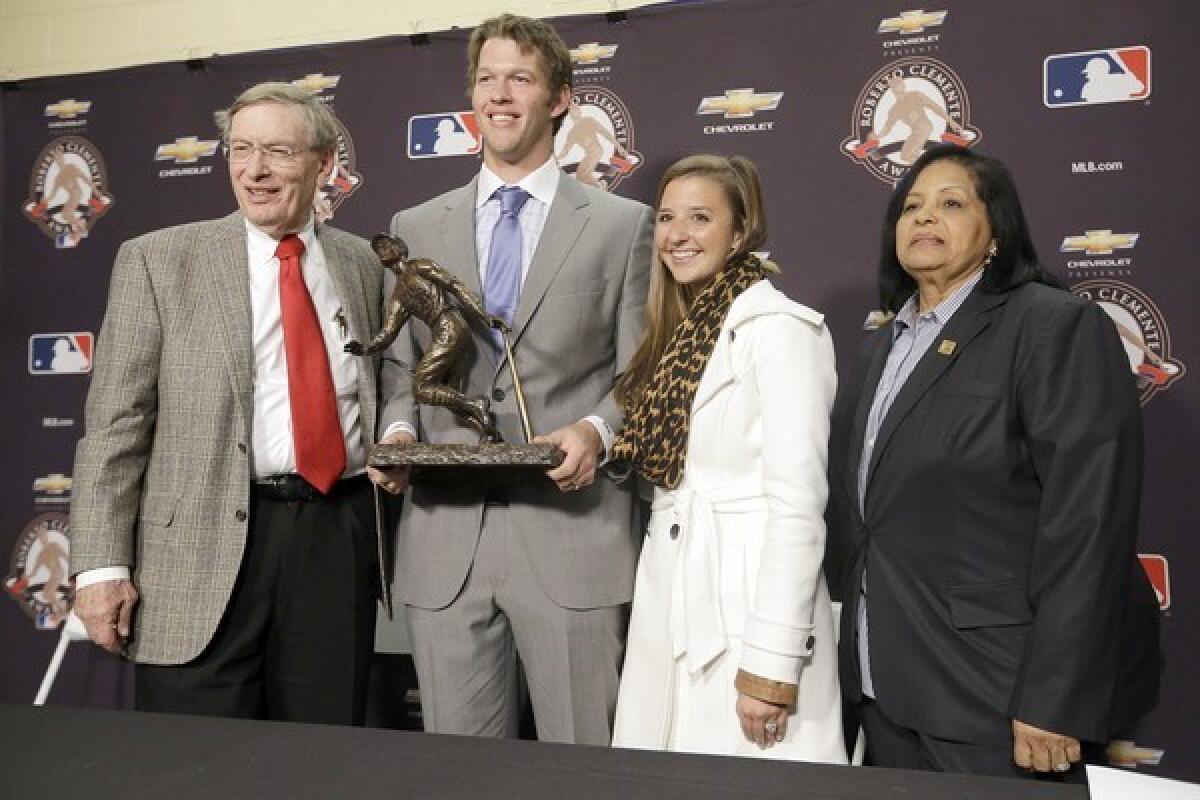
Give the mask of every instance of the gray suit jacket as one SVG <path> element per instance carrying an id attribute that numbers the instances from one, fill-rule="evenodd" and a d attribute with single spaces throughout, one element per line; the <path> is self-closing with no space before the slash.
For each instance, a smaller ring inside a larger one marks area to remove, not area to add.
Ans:
<path id="1" fill-rule="evenodd" d="M 513 346 L 535 434 L 546 433 L 592 414 L 601 416 L 617 431 L 623 417 L 611 394 L 614 378 L 626 365 L 642 336 L 651 254 L 651 211 L 645 205 L 585 186 L 563 174 L 522 289 L 514 319 Z M 511 515 L 545 594 L 562 607 L 585 609 L 629 602 L 640 538 L 632 486 L 618 486 L 600 473 L 592 487 L 564 494 L 547 478 L 537 474 L 507 490 Z M 447 606 L 461 590 L 472 563 L 482 524 L 484 488 L 479 485 L 415 486 L 403 510 L 398 546 L 398 592 L 406 603 L 431 610 Z M 391 232 L 405 239 L 413 256 L 432 258 L 478 294 L 480 289 L 474 230 L 475 180 L 469 184 L 394 216 Z M 427 327 L 414 322 L 400 335 L 382 366 L 384 397 L 399 398 L 381 420 L 381 428 L 401 419 L 414 425 L 422 442 L 476 443 L 479 437 L 443 408 L 417 407 L 412 400 L 411 375 L 402 365 L 414 365 L 430 342 Z M 508 365 L 497 356 L 484 330 L 473 328 L 474 349 L 465 363 L 468 395 L 489 397 L 505 441 L 523 441 Z"/>
<path id="2" fill-rule="evenodd" d="M 76 451 L 71 519 L 71 572 L 127 564 L 140 594 L 129 656 L 142 663 L 179 664 L 195 658 L 211 640 L 227 604 L 242 560 L 248 523 L 254 380 L 246 233 L 241 213 L 220 219 L 187 224 L 146 234 L 122 244 L 116 259 L 86 407 L 86 432 Z M 316 229 L 352 336 L 362 341 L 380 326 L 382 270 L 366 241 L 320 224 Z M 377 418 L 377 364 L 360 364 L 359 393 L 364 437 L 373 437 Z"/>

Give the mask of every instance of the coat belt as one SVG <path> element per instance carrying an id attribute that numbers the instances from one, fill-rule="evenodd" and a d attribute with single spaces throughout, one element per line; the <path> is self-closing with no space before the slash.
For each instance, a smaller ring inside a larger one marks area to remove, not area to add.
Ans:
<path id="1" fill-rule="evenodd" d="M 767 505 L 761 481 L 755 480 L 726 485 L 710 490 L 682 486 L 672 491 L 656 490 L 652 508 L 656 512 L 673 512 L 680 542 L 675 554 L 671 584 L 671 615 L 672 651 L 675 659 L 685 657 L 686 670 L 693 675 L 702 670 L 726 650 L 726 631 L 719 600 L 720 550 L 716 514 L 766 512 Z"/>

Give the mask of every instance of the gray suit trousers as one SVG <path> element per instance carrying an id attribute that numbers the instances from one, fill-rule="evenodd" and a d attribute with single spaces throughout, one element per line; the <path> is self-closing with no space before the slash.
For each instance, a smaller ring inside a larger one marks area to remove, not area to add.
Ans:
<path id="1" fill-rule="evenodd" d="M 523 669 L 532 702 L 539 740 L 605 746 L 609 744 L 628 619 L 628 604 L 573 610 L 554 603 L 541 588 L 507 506 L 489 504 L 484 511 L 483 529 L 470 575 L 461 592 L 449 606 L 436 610 L 408 606 L 425 728 L 435 732 L 515 738 L 520 720 L 519 676 Z"/>

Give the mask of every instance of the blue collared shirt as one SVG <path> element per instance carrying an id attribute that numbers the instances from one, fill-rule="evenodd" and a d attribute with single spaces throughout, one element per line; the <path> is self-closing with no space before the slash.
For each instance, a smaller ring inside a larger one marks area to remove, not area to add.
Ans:
<path id="1" fill-rule="evenodd" d="M 514 184 L 528 192 L 530 196 L 517 216 L 522 235 L 521 279 L 522 285 L 527 276 L 551 206 L 556 194 L 561 169 L 552 155 L 544 164 Z M 507 184 L 484 164 L 480 173 L 475 201 L 475 236 L 480 286 L 486 285 L 486 275 L 493 230 L 501 214 L 501 201 L 495 192 Z"/>

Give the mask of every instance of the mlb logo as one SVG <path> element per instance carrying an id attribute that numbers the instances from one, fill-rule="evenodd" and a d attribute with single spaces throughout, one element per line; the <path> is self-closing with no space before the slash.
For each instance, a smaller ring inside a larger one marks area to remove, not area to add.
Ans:
<path id="1" fill-rule="evenodd" d="M 1156 554 L 1139 554 L 1139 559 L 1155 591 L 1161 612 L 1169 609 L 1171 604 L 1170 581 L 1168 563 L 1164 556 Z"/>
<path id="2" fill-rule="evenodd" d="M 415 159 L 470 155 L 480 152 L 482 142 L 478 124 L 473 111 L 418 115 L 410 117 L 408 125 L 408 158 Z"/>
<path id="3" fill-rule="evenodd" d="M 1142 100 L 1151 94 L 1151 50 L 1145 46 L 1131 46 L 1111 49 L 1052 55 L 1044 59 L 1043 92 L 1044 105 L 1051 108 Z"/>
<path id="4" fill-rule="evenodd" d="M 93 334 L 89 332 L 34 334 L 29 339 L 29 374 L 36 375 L 77 374 L 90 372 L 92 367 L 92 356 L 94 340 Z"/>

